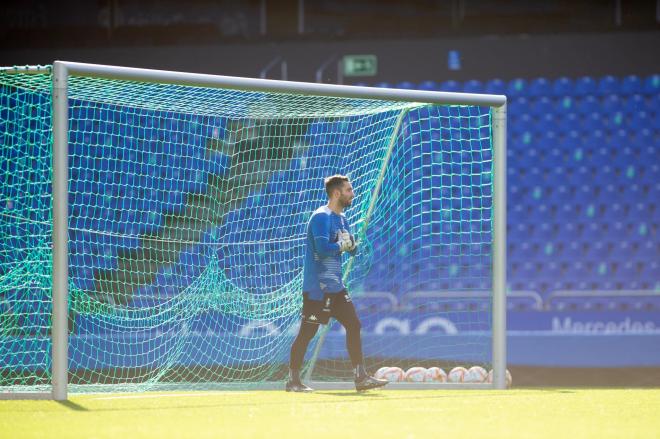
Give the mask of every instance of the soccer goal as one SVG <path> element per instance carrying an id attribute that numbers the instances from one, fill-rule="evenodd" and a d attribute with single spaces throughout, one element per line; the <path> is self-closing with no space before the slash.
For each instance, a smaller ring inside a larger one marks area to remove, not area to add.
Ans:
<path id="1" fill-rule="evenodd" d="M 360 242 L 360 253 L 344 261 L 344 276 L 363 323 L 363 348 L 370 372 L 381 367 L 481 366 L 494 371 L 491 382 L 472 384 L 477 387 L 505 388 L 506 97 L 502 96 L 341 86 L 184 73 L 56 61 L 52 66 L 0 69 L 0 398 L 67 398 L 67 392 L 282 387 L 291 344 L 299 325 L 305 228 L 312 211 L 326 202 L 322 179 L 337 172 L 350 176 L 357 196 L 346 214 Z M 305 361 L 305 374 L 320 387 L 350 380 L 343 335 L 333 323 L 318 335 Z"/>

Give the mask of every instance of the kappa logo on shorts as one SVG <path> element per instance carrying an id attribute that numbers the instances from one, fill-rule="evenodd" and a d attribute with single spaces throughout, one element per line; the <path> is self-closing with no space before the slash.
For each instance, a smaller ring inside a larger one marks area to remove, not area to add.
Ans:
<path id="1" fill-rule="evenodd" d="M 311 315 L 309 318 L 310 321 L 317 321 L 318 319 L 315 315 Z"/>

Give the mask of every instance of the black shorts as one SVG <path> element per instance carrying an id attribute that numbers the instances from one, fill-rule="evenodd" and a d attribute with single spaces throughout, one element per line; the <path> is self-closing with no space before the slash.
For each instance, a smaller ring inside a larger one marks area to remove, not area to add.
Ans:
<path id="1" fill-rule="evenodd" d="M 358 320 L 354 305 L 347 291 L 345 290 L 337 293 L 325 293 L 322 300 L 313 300 L 308 298 L 308 293 L 303 293 L 303 301 L 302 318 L 303 322 L 318 324 L 327 324 L 331 316 L 343 324 L 348 321 L 356 321 Z"/>

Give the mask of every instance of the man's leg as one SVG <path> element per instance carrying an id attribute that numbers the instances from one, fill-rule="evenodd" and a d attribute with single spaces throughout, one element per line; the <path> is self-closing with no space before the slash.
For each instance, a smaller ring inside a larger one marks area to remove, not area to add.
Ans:
<path id="1" fill-rule="evenodd" d="M 298 334 L 292 345 L 290 354 L 289 377 L 286 386 L 286 391 L 301 392 L 308 392 L 314 390 L 303 384 L 300 377 L 300 371 L 308 345 L 318 330 L 319 325 L 307 322 L 303 320 L 300 327 Z"/>
<path id="2" fill-rule="evenodd" d="M 350 359 L 354 369 L 354 378 L 357 391 L 366 390 L 386 385 L 388 381 L 374 378 L 368 375 L 364 363 L 362 350 L 361 333 L 361 325 L 353 304 L 348 293 L 344 293 L 337 298 L 333 304 L 332 314 L 343 326 L 346 331 L 346 344 Z"/>

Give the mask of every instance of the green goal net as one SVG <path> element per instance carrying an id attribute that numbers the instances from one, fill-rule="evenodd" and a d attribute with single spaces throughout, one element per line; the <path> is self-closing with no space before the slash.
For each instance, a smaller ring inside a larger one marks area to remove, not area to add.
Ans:
<path id="1" fill-rule="evenodd" d="M 196 388 L 257 385 L 284 379 L 291 344 L 299 326 L 306 223 L 314 210 L 327 202 L 322 179 L 337 172 L 350 176 L 357 196 L 345 214 L 361 243 L 357 257 L 344 259 L 345 278 L 363 324 L 364 352 L 371 372 L 382 366 L 490 366 L 492 357 L 493 179 L 492 109 L 485 107 L 308 95 L 72 76 L 68 80 L 68 153 L 69 381 L 71 390 L 146 390 L 172 385 Z M 53 102 L 50 67 L 39 73 L 6 68 L 0 74 L 0 392 L 48 390 L 51 384 Z M 306 365 L 315 380 L 344 380 L 351 376 L 342 330 L 336 323 L 310 345 Z"/>

